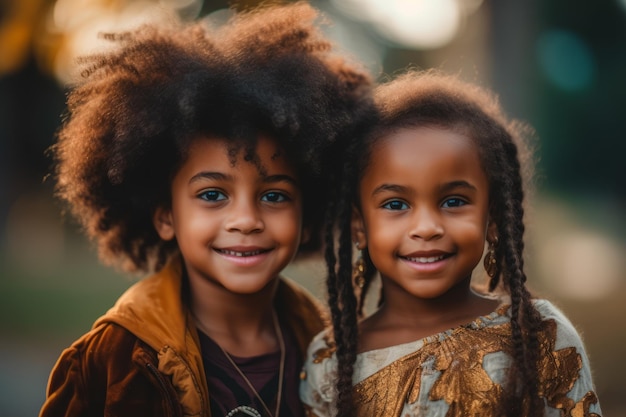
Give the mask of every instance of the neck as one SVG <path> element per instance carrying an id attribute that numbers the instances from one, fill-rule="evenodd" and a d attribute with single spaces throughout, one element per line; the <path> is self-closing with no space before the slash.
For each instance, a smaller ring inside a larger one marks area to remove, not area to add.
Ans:
<path id="1" fill-rule="evenodd" d="M 440 325 L 444 327 L 451 325 L 464 323 L 469 319 L 491 312 L 497 302 L 481 297 L 471 290 L 471 277 L 468 277 L 440 296 L 435 298 L 421 298 L 407 292 L 391 281 L 383 278 L 383 285 L 385 297 L 385 301 L 379 312 L 393 323 L 413 323 L 413 325 L 430 327 Z"/>
<path id="2" fill-rule="evenodd" d="M 198 328 L 228 352 L 236 356 L 247 357 L 277 351 L 279 347 L 273 320 L 273 303 L 278 281 L 273 282 L 261 291 L 253 294 L 235 294 L 207 280 L 199 281 L 190 280 L 190 307 Z"/>
<path id="3" fill-rule="evenodd" d="M 444 294 L 434 298 L 421 298 L 414 294 L 406 291 L 392 280 L 381 277 L 384 290 L 385 302 L 378 310 L 359 324 L 360 337 L 358 351 L 361 352 L 388 347 L 421 339 L 458 326 L 469 323 L 479 317 L 493 312 L 498 305 L 498 301 L 479 296 L 471 290 L 469 277 L 456 285 Z"/>

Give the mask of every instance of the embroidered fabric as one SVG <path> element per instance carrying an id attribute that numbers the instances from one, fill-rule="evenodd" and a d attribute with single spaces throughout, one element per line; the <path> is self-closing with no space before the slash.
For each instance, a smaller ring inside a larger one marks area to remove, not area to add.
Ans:
<path id="1" fill-rule="evenodd" d="M 494 415 L 511 365 L 512 352 L 508 306 L 504 305 L 490 315 L 478 318 L 470 323 L 417 341 L 362 353 L 357 356 L 353 381 L 357 415 L 368 416 L 380 415 L 408 417 L 430 415 L 453 417 Z M 602 415 L 592 382 L 588 360 L 580 337 L 566 317 L 547 300 L 537 300 L 535 305 L 544 319 L 539 336 L 542 354 L 540 372 L 540 391 L 546 400 L 546 415 L 581 417 L 596 417 Z M 333 344 L 324 332 L 316 337 L 309 348 L 300 389 L 300 394 L 309 415 L 333 416 L 334 384 L 336 373 L 336 360 Z"/>

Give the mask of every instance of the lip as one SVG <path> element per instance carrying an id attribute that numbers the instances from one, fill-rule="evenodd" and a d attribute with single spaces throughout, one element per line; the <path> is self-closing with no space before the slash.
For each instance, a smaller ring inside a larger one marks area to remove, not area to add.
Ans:
<path id="1" fill-rule="evenodd" d="M 447 261 L 452 255 L 451 253 L 435 250 L 431 251 L 419 251 L 404 255 L 399 255 L 400 259 L 413 269 L 422 272 L 436 272 L 444 268 Z"/>
<path id="2" fill-rule="evenodd" d="M 254 266 L 264 261 L 268 256 L 271 249 L 255 246 L 231 246 L 233 247 L 214 248 L 215 252 L 222 257 L 232 263 L 241 266 Z"/>

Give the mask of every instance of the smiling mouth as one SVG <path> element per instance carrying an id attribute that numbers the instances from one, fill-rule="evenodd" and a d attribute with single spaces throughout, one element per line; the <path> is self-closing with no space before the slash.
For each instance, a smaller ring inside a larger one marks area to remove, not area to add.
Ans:
<path id="1" fill-rule="evenodd" d="M 419 257 L 402 257 L 405 259 L 412 262 L 421 263 L 434 263 L 442 260 L 446 258 L 448 256 L 446 255 L 438 255 L 440 256 Z"/>
<path id="2" fill-rule="evenodd" d="M 220 249 L 216 249 L 217 252 L 225 255 L 237 257 L 247 257 L 259 255 L 263 253 L 269 252 L 269 250 L 262 250 L 244 251 L 224 250 Z"/>

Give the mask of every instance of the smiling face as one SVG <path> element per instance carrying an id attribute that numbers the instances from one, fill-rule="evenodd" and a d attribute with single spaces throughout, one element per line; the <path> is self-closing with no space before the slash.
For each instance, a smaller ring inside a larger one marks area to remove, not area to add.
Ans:
<path id="1" fill-rule="evenodd" d="M 274 282 L 278 274 L 293 258 L 300 244 L 302 224 L 301 194 L 295 169 L 287 162 L 274 140 L 261 136 L 258 141 L 256 149 L 261 169 L 255 163 L 243 160 L 245 149 L 240 150 L 233 165 L 229 156 L 226 141 L 213 137 L 196 139 L 192 142 L 187 159 L 173 178 L 171 189 L 172 200 L 170 209 L 159 209 L 155 215 L 155 225 L 160 236 L 166 240 L 176 239 L 192 285 L 219 287 L 232 293 L 249 294 L 259 292 Z"/>
<path id="2" fill-rule="evenodd" d="M 479 161 L 479 155 L 472 140 L 461 134 L 440 128 L 419 127 L 398 129 L 376 142 L 371 153 L 371 160 L 364 173 L 359 186 L 360 209 L 354 211 L 353 232 L 361 248 L 367 247 L 373 263 L 381 274 L 386 296 L 395 289 L 419 298 L 430 299 L 442 296 L 459 284 L 469 287 L 471 272 L 481 259 L 485 242 L 489 207 L 488 181 Z"/>

